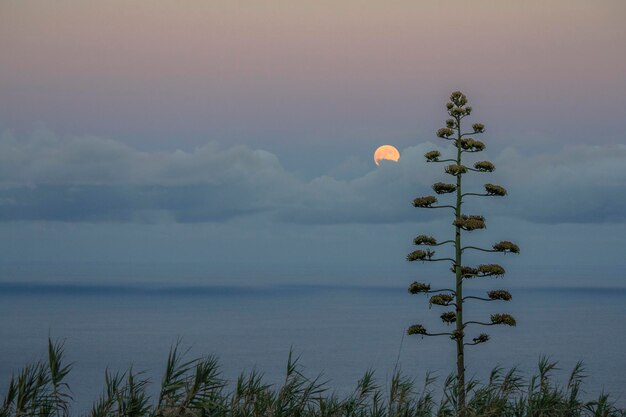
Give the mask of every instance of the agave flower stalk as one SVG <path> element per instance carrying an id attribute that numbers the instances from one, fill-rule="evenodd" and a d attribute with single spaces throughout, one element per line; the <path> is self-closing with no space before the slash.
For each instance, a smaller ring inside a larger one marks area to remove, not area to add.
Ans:
<path id="1" fill-rule="evenodd" d="M 412 251 L 407 257 L 408 261 L 432 262 L 437 261 L 450 261 L 455 278 L 453 289 L 431 290 L 431 284 L 413 282 L 409 288 L 410 294 L 427 293 L 437 293 L 429 298 L 429 305 L 454 307 L 454 311 L 443 312 L 440 317 L 445 325 L 454 325 L 455 330 L 451 332 L 431 333 L 422 324 L 413 324 L 406 333 L 424 336 L 448 336 L 456 343 L 457 381 L 457 415 L 464 415 L 465 411 L 467 385 L 465 381 L 465 358 L 464 347 L 486 343 L 490 338 L 488 334 L 481 333 L 472 338 L 472 342 L 465 342 L 465 333 L 468 326 L 475 325 L 485 326 L 500 325 L 515 326 L 516 322 L 512 315 L 501 313 L 492 315 L 489 322 L 471 321 L 463 321 L 464 301 L 469 300 L 488 301 L 509 301 L 513 298 L 507 290 L 498 290 L 488 291 L 486 297 L 472 296 L 463 296 L 464 282 L 471 279 L 486 277 L 502 277 L 506 272 L 504 268 L 497 264 L 484 264 L 474 267 L 464 264 L 463 254 L 467 250 L 476 250 L 486 252 L 519 253 L 519 247 L 514 243 L 507 241 L 498 242 L 490 248 L 483 248 L 475 246 L 462 246 L 462 234 L 487 228 L 484 216 L 463 213 L 462 209 L 465 197 L 473 196 L 490 197 L 502 197 L 507 195 L 507 190 L 499 185 L 490 183 L 484 184 L 484 192 L 463 192 L 463 177 L 468 174 L 493 172 L 496 168 L 492 162 L 483 160 L 467 165 L 463 163 L 463 154 L 482 152 L 487 146 L 475 137 L 485 132 L 485 126 L 481 123 L 473 123 L 471 131 L 463 132 L 463 120 L 473 112 L 464 94 L 458 91 L 452 93 L 446 106 L 449 117 L 446 121 L 446 126 L 437 130 L 436 136 L 452 143 L 455 149 L 455 155 L 442 159 L 441 151 L 433 150 L 425 154 L 426 161 L 434 163 L 446 163 L 444 171 L 455 179 L 455 183 L 437 182 L 431 188 L 439 195 L 452 194 L 456 197 L 453 204 L 438 204 L 438 198 L 432 195 L 418 197 L 413 200 L 413 206 L 417 208 L 450 208 L 454 210 L 454 238 L 440 242 L 430 235 L 419 235 L 414 240 L 414 245 L 430 247 L 451 244 L 454 248 L 454 258 L 434 258 L 435 252 L 430 249 Z"/>

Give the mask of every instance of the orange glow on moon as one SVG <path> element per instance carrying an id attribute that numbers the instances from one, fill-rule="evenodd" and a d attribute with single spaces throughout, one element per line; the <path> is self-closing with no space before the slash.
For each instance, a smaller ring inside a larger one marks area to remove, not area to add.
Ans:
<path id="1" fill-rule="evenodd" d="M 376 149 L 374 155 L 374 159 L 376 166 L 380 165 L 380 160 L 388 160 L 397 162 L 400 158 L 400 154 L 398 150 L 394 146 L 388 145 L 383 145 Z"/>

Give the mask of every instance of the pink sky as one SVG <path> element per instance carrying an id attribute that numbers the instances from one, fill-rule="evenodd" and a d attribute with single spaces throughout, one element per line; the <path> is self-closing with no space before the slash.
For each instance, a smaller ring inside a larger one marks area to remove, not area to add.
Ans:
<path id="1" fill-rule="evenodd" d="M 24 131 L 41 122 L 59 134 L 92 134 L 112 137 L 139 146 L 194 146 L 207 140 L 223 140 L 272 148 L 295 142 L 351 144 L 361 139 L 368 145 L 396 140 L 401 146 L 436 127 L 443 116 L 441 107 L 451 89 L 463 88 L 497 132 L 515 131 L 517 136 L 534 135 L 558 142 L 591 140 L 598 143 L 624 142 L 615 132 L 621 128 L 626 102 L 626 4 L 622 1 L 388 1 L 273 1 L 157 1 L 153 0 L 113 1 L 60 0 L 56 1 L 6 0 L 0 6 L 0 127 Z"/>

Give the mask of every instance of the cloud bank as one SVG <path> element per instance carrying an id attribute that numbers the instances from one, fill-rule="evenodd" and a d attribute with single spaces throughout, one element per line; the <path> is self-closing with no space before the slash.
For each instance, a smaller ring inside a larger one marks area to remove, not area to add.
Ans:
<path id="1" fill-rule="evenodd" d="M 422 155 L 435 147 L 444 153 L 452 151 L 434 143 L 424 143 L 404 149 L 399 163 L 387 163 L 349 181 L 328 175 L 305 181 L 286 170 L 274 154 L 244 146 L 224 147 L 212 142 L 191 151 L 142 151 L 113 140 L 95 137 L 62 138 L 44 130 L 25 138 L 16 138 L 6 131 L 0 137 L 0 221 L 35 220 L 74 222 L 219 222 L 243 216 L 261 215 L 272 221 L 303 224 L 396 223 L 408 221 L 427 221 L 442 215 L 441 210 L 419 210 L 411 207 L 410 202 L 416 196 L 431 194 L 430 184 L 437 181 L 451 182 L 440 164 L 427 164 Z M 480 191 L 483 182 L 501 183 L 509 190 L 509 197 L 496 200 L 475 198 L 467 202 L 469 212 L 511 216 L 538 223 L 593 223 L 626 221 L 626 145 L 586 146 L 565 146 L 558 153 L 529 156 L 518 149 L 509 148 L 495 155 L 479 154 L 479 159 L 490 158 L 498 167 L 493 174 L 476 174 L 468 178 L 466 189 Z"/>

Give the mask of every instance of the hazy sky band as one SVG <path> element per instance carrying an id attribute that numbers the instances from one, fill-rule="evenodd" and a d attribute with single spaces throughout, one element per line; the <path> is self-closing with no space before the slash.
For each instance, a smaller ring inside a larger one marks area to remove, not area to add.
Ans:
<path id="1" fill-rule="evenodd" d="M 577 285 L 585 281 L 582 266 L 589 266 L 595 285 L 623 286 L 623 273 L 594 273 L 596 265 L 623 272 L 623 249 L 626 245 L 626 138 L 622 129 L 626 105 L 626 4 L 622 1 L 255 1 L 177 1 L 3 0 L 0 4 L 0 246 L 5 262 L 64 261 L 140 261 L 206 262 L 197 279 L 203 284 L 232 280 L 345 280 L 352 283 L 410 282 L 416 269 L 403 260 L 415 235 L 423 233 L 444 237 L 451 232 L 451 219 L 411 208 L 412 198 L 429 193 L 431 183 L 448 179 L 441 168 L 424 162 L 423 153 L 435 147 L 447 152 L 433 133 L 446 121 L 445 103 L 452 89 L 464 90 L 474 108 L 471 121 L 485 123 L 487 151 L 479 157 L 496 162 L 496 172 L 467 181 L 467 189 L 480 190 L 483 182 L 498 182 L 510 191 L 507 199 L 473 201 L 466 206 L 469 213 L 487 216 L 488 233 L 468 236 L 476 243 L 488 245 L 505 238 L 521 245 L 523 256 L 505 260 L 520 285 Z M 575 283 L 568 274 L 558 283 L 525 272 L 529 265 L 570 265 L 574 262 L 579 275 Z M 393 144 L 403 153 L 399 164 L 375 167 L 371 155 L 380 144 Z M 3 271 L 0 280 L 12 281 L 19 275 Z"/>

